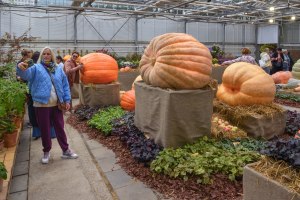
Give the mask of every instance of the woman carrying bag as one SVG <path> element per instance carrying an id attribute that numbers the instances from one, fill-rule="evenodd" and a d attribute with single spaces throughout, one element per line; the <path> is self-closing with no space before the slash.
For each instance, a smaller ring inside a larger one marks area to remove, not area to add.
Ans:
<path id="1" fill-rule="evenodd" d="M 27 63 L 22 62 L 18 64 L 17 74 L 24 80 L 30 81 L 32 85 L 31 88 L 31 93 L 35 110 L 37 122 L 40 129 L 44 154 L 41 160 L 42 164 L 48 164 L 50 157 L 50 151 L 52 147 L 52 143 L 50 135 L 50 126 L 53 124 L 56 134 L 58 142 L 62 150 L 62 158 L 67 158 L 74 159 L 78 157 L 78 155 L 71 151 L 67 142 L 67 137 L 64 128 L 63 112 L 58 107 L 59 104 L 63 104 L 66 110 L 70 110 L 70 99 L 71 101 L 69 86 L 67 78 L 63 70 L 56 65 L 55 60 L 55 56 L 53 52 L 49 47 L 45 47 L 41 52 L 38 63 L 27 69 Z"/>

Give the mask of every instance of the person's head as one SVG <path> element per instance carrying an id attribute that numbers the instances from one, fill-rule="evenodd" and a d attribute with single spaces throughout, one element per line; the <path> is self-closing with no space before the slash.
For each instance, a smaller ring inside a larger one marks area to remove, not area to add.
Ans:
<path id="1" fill-rule="evenodd" d="M 58 55 L 57 57 L 56 55 L 56 60 L 57 64 L 62 63 L 60 62 L 64 62 L 63 61 L 62 57 Z"/>
<path id="2" fill-rule="evenodd" d="M 52 62 L 56 63 L 56 59 L 54 53 L 50 47 L 46 47 L 44 48 L 43 48 L 39 57 L 38 62 L 39 63 L 41 63 L 42 59 L 45 62 Z"/>
<path id="3" fill-rule="evenodd" d="M 263 52 L 269 53 L 270 51 L 270 49 L 269 48 L 265 48 L 264 50 L 263 48 Z"/>
<path id="4" fill-rule="evenodd" d="M 28 49 L 24 49 L 21 51 L 22 59 L 27 59 L 32 57 L 33 53 L 33 51 Z"/>
<path id="5" fill-rule="evenodd" d="M 77 61 L 75 60 L 79 57 L 79 53 L 77 51 L 73 51 L 71 57 L 72 60 L 75 61 Z"/>
<path id="6" fill-rule="evenodd" d="M 282 48 L 277 48 L 277 50 L 276 48 L 277 52 L 282 53 Z"/>
<path id="7" fill-rule="evenodd" d="M 40 55 L 40 52 L 37 51 L 33 53 L 32 59 L 34 63 L 37 63 L 38 60 Z"/>
<path id="8" fill-rule="evenodd" d="M 287 54 L 288 54 L 288 53 L 287 49 L 282 49 L 282 53 Z"/>
<path id="9" fill-rule="evenodd" d="M 251 54 L 251 50 L 248 48 L 243 48 L 241 52 L 244 56 L 245 55 Z"/>

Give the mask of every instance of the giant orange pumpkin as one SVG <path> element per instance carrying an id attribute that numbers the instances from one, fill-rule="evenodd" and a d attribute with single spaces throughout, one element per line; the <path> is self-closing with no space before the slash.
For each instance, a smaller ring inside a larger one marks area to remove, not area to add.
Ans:
<path id="1" fill-rule="evenodd" d="M 81 62 L 85 65 L 84 66 L 81 70 L 81 81 L 85 84 L 91 83 L 96 84 L 105 84 L 110 83 L 117 80 L 118 76 L 118 65 L 115 59 L 110 56 L 106 54 L 100 53 L 91 53 L 86 55 L 81 58 Z"/>
<path id="2" fill-rule="evenodd" d="M 274 82 L 270 75 L 264 72 L 259 66 L 244 62 L 238 62 L 231 65 L 225 69 L 222 79 L 222 83 L 219 87 L 217 93 L 217 98 L 222 101 L 232 106 L 241 105 L 268 104 L 274 100 L 276 90 Z"/>
<path id="3" fill-rule="evenodd" d="M 130 90 L 126 92 L 122 95 L 120 105 L 121 103 L 121 107 L 125 110 L 132 111 L 135 109 L 135 92 L 134 90 Z"/>
<path id="4" fill-rule="evenodd" d="M 275 84 L 287 84 L 289 79 L 292 78 L 292 73 L 288 71 L 280 71 L 278 72 L 274 73 L 276 74 L 272 74 L 272 78 L 273 78 Z"/>
<path id="5" fill-rule="evenodd" d="M 168 33 L 156 37 L 153 39 L 145 50 L 140 62 L 141 74 L 143 80 L 148 84 L 162 88 L 185 89 L 194 89 L 201 88 L 208 84 L 210 80 L 212 68 L 212 58 L 209 49 L 190 35 L 182 33 Z"/>

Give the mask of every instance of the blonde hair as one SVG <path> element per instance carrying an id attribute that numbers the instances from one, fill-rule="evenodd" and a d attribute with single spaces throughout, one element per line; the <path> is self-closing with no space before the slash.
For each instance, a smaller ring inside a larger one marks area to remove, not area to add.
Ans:
<path id="1" fill-rule="evenodd" d="M 42 49 L 39 57 L 37 63 L 41 63 L 42 59 L 43 53 L 46 49 L 49 49 L 51 54 L 51 61 L 55 63 L 57 66 L 56 59 L 54 52 L 51 48 L 46 46 L 47 47 L 45 47 Z"/>

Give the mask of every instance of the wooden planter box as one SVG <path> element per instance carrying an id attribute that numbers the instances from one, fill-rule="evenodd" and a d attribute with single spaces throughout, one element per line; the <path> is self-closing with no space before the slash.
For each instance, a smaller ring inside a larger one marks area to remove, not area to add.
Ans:
<path id="1" fill-rule="evenodd" d="M 135 82 L 135 92 L 136 102 L 134 123 L 141 131 L 148 134 L 156 143 L 166 147 L 178 147 L 184 145 L 184 144 L 193 142 L 203 135 L 210 135 L 211 129 L 211 120 L 213 108 L 212 104 L 214 92 L 210 88 L 206 89 L 188 90 L 178 90 L 164 89 L 157 87 L 150 86 L 140 80 L 139 82 Z"/>
<path id="2" fill-rule="evenodd" d="M 244 167 L 243 176 L 243 186 L 244 200 L 300 200 L 300 194 L 292 192 L 287 188 L 276 181 L 273 180 L 254 170 L 251 166 L 256 164 L 254 163 L 255 164 L 251 164 Z"/>
<path id="3" fill-rule="evenodd" d="M 120 84 L 120 90 L 125 91 L 131 90 L 132 86 L 133 83 L 136 78 L 136 77 L 140 75 L 140 72 L 138 71 L 133 71 L 131 72 L 119 72 L 118 75 L 118 81 Z"/>
<path id="4" fill-rule="evenodd" d="M 224 72 L 227 67 L 228 66 L 224 66 L 219 67 L 212 67 L 212 78 L 217 80 L 219 85 L 220 84 L 222 83 L 222 77 Z"/>

